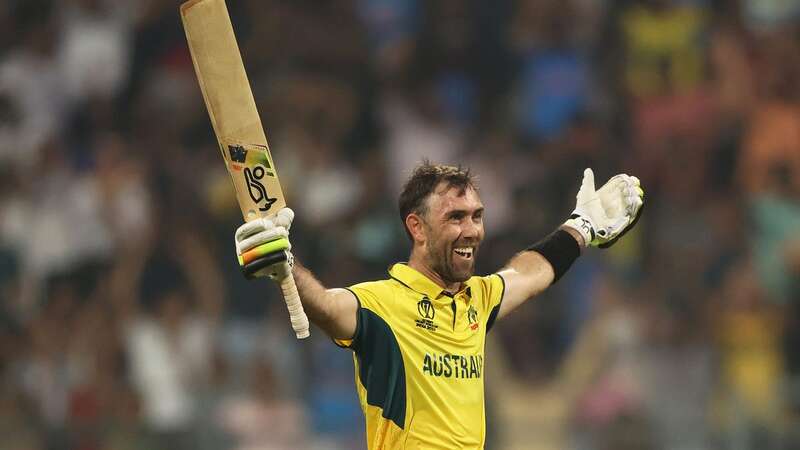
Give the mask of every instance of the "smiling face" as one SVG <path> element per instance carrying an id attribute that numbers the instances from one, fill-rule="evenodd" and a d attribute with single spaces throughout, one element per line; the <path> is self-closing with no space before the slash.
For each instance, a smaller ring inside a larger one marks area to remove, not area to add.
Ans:
<path id="1" fill-rule="evenodd" d="M 444 282 L 446 287 L 468 280 L 474 273 L 475 259 L 479 245 L 484 238 L 483 215 L 484 208 L 474 187 L 459 188 L 450 186 L 445 182 L 441 182 L 434 191 L 426 200 L 427 206 L 421 214 L 410 214 L 406 222 L 414 237 L 414 251 L 421 262 Z"/>

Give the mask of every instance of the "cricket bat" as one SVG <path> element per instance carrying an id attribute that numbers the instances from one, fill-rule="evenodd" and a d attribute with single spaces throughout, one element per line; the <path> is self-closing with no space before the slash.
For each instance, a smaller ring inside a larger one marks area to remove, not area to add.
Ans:
<path id="1" fill-rule="evenodd" d="M 216 137 L 227 169 L 232 179 L 240 207 L 245 221 L 276 214 L 286 204 L 243 63 L 227 8 L 224 0 L 190 0 L 181 5 L 180 12 L 195 70 Z M 291 323 L 298 339 L 309 337 L 309 323 L 303 309 L 293 277 L 290 272 L 281 283 L 281 289 L 289 311 Z"/>

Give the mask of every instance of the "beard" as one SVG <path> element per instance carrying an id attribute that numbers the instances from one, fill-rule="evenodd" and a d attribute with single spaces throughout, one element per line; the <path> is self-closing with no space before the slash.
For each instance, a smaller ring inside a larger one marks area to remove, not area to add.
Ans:
<path id="1" fill-rule="evenodd" d="M 459 282 L 464 282 L 474 275 L 474 270 L 475 266 L 474 262 L 477 254 L 477 246 L 474 250 L 471 258 L 467 261 L 455 262 L 453 256 L 453 250 L 458 245 L 452 245 L 448 243 L 434 242 L 428 241 L 428 247 L 429 265 L 433 270 L 441 276 L 443 281 L 449 284 Z"/>

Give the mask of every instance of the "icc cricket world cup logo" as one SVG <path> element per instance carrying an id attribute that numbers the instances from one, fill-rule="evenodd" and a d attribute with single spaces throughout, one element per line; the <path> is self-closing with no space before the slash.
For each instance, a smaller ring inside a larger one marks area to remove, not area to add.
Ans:
<path id="1" fill-rule="evenodd" d="M 434 323 L 435 313 L 435 309 L 433 304 L 427 296 L 423 296 L 421 300 L 417 303 L 418 312 L 421 318 L 415 321 L 417 327 L 431 331 L 435 331 L 439 327 Z"/>

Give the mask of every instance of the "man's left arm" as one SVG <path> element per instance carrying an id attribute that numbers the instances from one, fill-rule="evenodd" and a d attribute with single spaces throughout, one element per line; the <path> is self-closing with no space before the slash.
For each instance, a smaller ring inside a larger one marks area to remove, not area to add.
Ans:
<path id="1" fill-rule="evenodd" d="M 576 207 L 568 220 L 556 231 L 524 251 L 517 254 L 498 273 L 504 280 L 505 290 L 497 317 L 503 317 L 528 299 L 537 295 L 559 279 L 580 255 L 583 248 L 588 246 L 608 248 L 633 227 L 640 217 L 644 194 L 637 178 L 623 174 L 612 177 L 600 190 L 595 190 L 593 171 L 586 169 L 581 187 L 578 193 Z"/>

